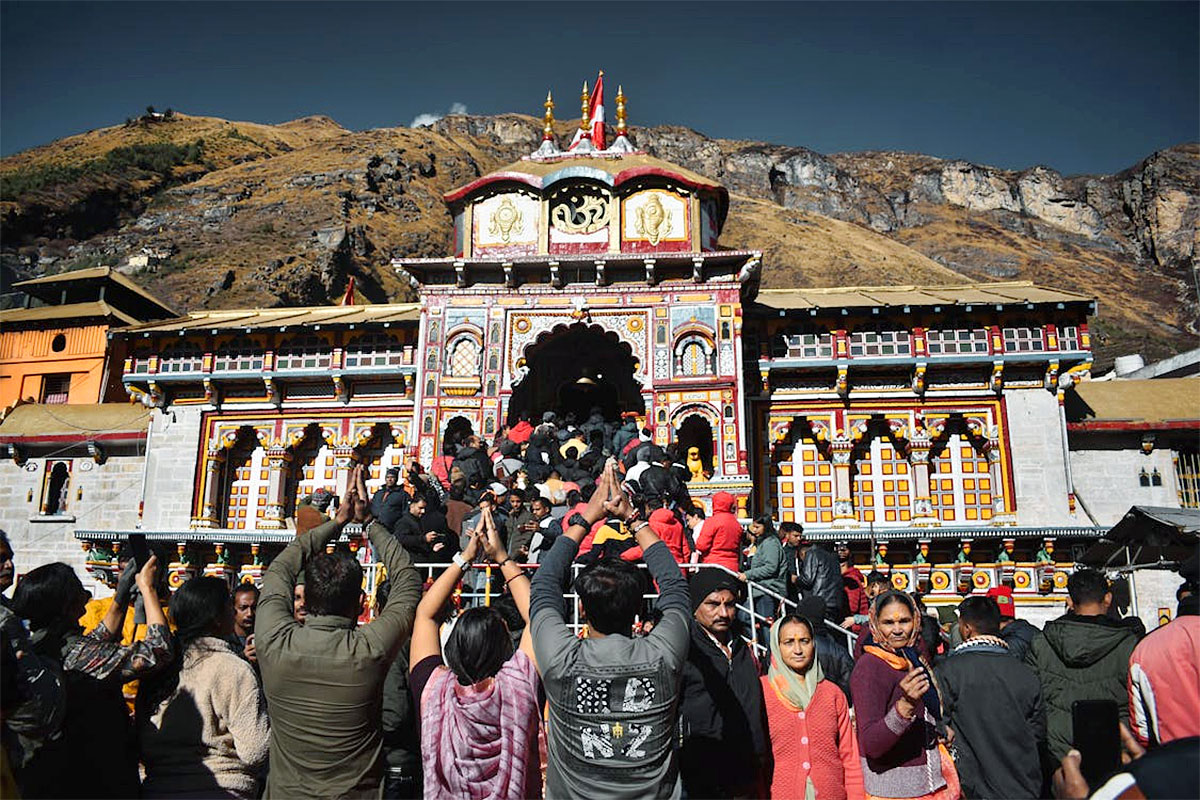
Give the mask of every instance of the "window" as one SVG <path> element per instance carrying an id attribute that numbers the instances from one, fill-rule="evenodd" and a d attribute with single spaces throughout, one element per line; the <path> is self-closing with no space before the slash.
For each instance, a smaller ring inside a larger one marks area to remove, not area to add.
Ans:
<path id="1" fill-rule="evenodd" d="M 1200 508 L 1200 450 L 1180 450 L 1175 457 L 1175 469 L 1177 480 L 1177 489 L 1180 506 L 1184 508 Z"/>
<path id="2" fill-rule="evenodd" d="M 803 333 L 801 334 L 783 334 L 782 339 L 783 352 L 777 354 L 787 358 L 831 358 L 833 350 L 832 345 L 832 333 Z"/>
<path id="3" fill-rule="evenodd" d="M 371 333 L 360 336 L 347 345 L 345 352 L 345 364 L 346 368 L 398 366 L 404 364 L 404 347 L 398 338 L 380 333 Z"/>
<path id="4" fill-rule="evenodd" d="M 1003 329 L 1004 348 L 1006 352 L 1035 352 L 1045 350 L 1042 327 L 1013 327 Z"/>
<path id="5" fill-rule="evenodd" d="M 1081 341 L 1080 330 L 1078 326 L 1067 326 L 1059 328 L 1059 349 L 1065 351 L 1075 351 L 1081 349 Z"/>
<path id="6" fill-rule="evenodd" d="M 264 349 L 259 342 L 247 337 L 237 337 L 218 345 L 215 355 L 214 366 L 214 371 L 261 371 L 264 365 Z"/>
<path id="7" fill-rule="evenodd" d="M 332 361 L 332 351 L 328 344 L 318 336 L 311 334 L 306 334 L 292 339 L 286 342 L 280 347 L 276 366 L 278 370 L 324 369 L 330 368 Z"/>
<path id="8" fill-rule="evenodd" d="M 66 514 L 68 505 L 70 477 L 72 462 L 68 460 L 58 461 L 46 460 L 40 507 L 42 516 L 57 516 Z"/>
<path id="9" fill-rule="evenodd" d="M 45 375 L 43 382 L 41 402 L 45 404 L 66 404 L 68 400 L 71 377 L 69 373 L 59 375 Z"/>
<path id="10" fill-rule="evenodd" d="M 66 348 L 66 339 L 65 335 L 60 333 L 54 336 L 51 345 L 51 350 L 56 353 L 63 352 Z"/>
<path id="11" fill-rule="evenodd" d="M 680 377 L 693 377 L 710 376 L 715 374 L 715 349 L 707 338 L 697 333 L 683 337 L 677 344 L 675 354 L 675 376 Z"/>
<path id="12" fill-rule="evenodd" d="M 850 357 L 891 356 L 906 356 L 911 354 L 910 332 L 906 330 L 894 330 L 892 331 L 857 331 L 850 334 Z"/>
<path id="13" fill-rule="evenodd" d="M 203 365 L 203 354 L 198 345 L 192 342 L 181 342 L 164 350 L 160 359 L 159 374 L 196 372 L 201 370 Z"/>
<path id="14" fill-rule="evenodd" d="M 988 354 L 988 331 L 983 328 L 971 329 L 929 330 L 926 335 L 929 353 L 933 355 L 946 354 Z"/>
<path id="15" fill-rule="evenodd" d="M 834 482 L 831 463 L 820 454 L 815 444 L 808 439 L 797 442 L 791 459 L 780 464 L 777 482 L 780 519 L 808 525 L 827 525 L 833 523 Z"/>
<path id="16" fill-rule="evenodd" d="M 885 524 L 908 523 L 911 519 L 913 495 L 910 473 L 910 465 L 906 458 L 895 450 L 891 440 L 878 437 L 871 442 L 870 449 L 858 463 L 854 489 L 854 500 L 859 520 L 864 523 Z"/>
<path id="17" fill-rule="evenodd" d="M 994 491 L 988 459 L 963 436 L 956 434 L 950 436 L 945 448 L 930 464 L 930 494 L 935 515 L 945 524 L 973 524 L 990 520 L 993 514 Z"/>
<path id="18" fill-rule="evenodd" d="M 453 377 L 471 377 L 479 374 L 480 343 L 472 334 L 463 334 L 452 341 L 447 353 L 447 373 Z"/>

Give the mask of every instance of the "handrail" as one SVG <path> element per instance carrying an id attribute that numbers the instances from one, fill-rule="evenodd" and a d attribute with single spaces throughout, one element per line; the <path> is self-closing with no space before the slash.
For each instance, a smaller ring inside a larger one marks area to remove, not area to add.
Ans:
<path id="1" fill-rule="evenodd" d="M 757 592 L 775 599 L 786 612 L 796 612 L 796 602 L 754 581 L 746 581 L 746 599 L 736 607 L 750 619 L 749 630 L 743 634 L 743 639 L 760 657 L 768 654 L 769 648 L 765 642 L 759 641 L 761 629 L 770 620 L 758 614 L 755 608 L 754 597 Z M 464 607 L 481 605 L 490 606 L 492 601 L 491 580 L 484 579 L 480 588 L 475 580 L 464 580 L 458 595 Z M 569 626 L 577 636 L 586 625 L 580 618 L 580 607 L 577 594 L 570 587 L 562 593 L 565 600 L 573 600 Z M 857 635 L 828 620 L 823 620 L 824 625 L 832 632 L 844 637 L 846 647 L 852 655 Z M 718 569 L 737 579 L 738 573 L 721 564 L 681 563 L 680 568 L 694 573 L 702 569 Z M 446 563 L 420 562 L 412 565 L 424 574 L 424 578 L 430 580 L 447 567 Z M 380 564 L 365 564 L 365 582 L 372 597 L 378 581 Z M 469 564 L 468 572 L 482 573 L 490 578 L 493 570 L 499 571 L 499 564 L 485 562 Z M 571 565 L 572 579 L 588 566 L 576 562 Z M 526 570 L 536 570 L 539 566 L 536 562 L 517 565 Z M 660 595 L 656 592 L 642 594 L 644 600 L 655 600 Z M 645 571 L 648 566 L 644 562 L 634 565 Z"/>

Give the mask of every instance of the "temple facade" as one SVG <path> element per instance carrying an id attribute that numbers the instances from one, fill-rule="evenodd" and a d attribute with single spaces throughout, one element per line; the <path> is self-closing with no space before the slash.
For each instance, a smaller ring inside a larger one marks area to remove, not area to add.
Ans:
<path id="1" fill-rule="evenodd" d="M 444 258 L 397 259 L 392 266 L 411 282 L 419 301 L 406 304 L 208 311 L 114 331 L 124 357 L 118 370 L 129 397 L 152 412 L 142 447 L 138 519 L 128 530 L 77 524 L 91 570 L 110 571 L 114 544 L 133 527 L 176 547 L 173 581 L 201 571 L 235 580 L 256 580 L 275 551 L 293 537 L 295 502 L 321 487 L 342 495 L 356 463 L 369 467 L 368 488 L 381 486 L 385 469 L 415 458 L 427 466 L 441 453 L 447 432 L 473 431 L 490 440 L 520 419 L 539 420 L 544 412 L 636 420 L 660 444 L 696 448 L 701 465 L 688 490 L 703 504 L 718 490 L 733 493 L 744 517 L 764 513 L 803 524 L 813 538 L 848 540 L 860 568 L 888 571 L 897 588 L 925 590 L 932 602 L 956 602 L 960 594 L 1009 583 L 1027 608 L 1060 609 L 1074 554 L 1102 532 L 1077 497 L 1064 399 L 1093 363 L 1086 318 L 1097 310 L 1091 297 L 1025 283 L 761 290 L 762 253 L 719 246 L 729 195 L 717 182 L 637 150 L 625 134 L 621 94 L 616 139 L 582 125 L 574 149 L 559 150 L 547 111 L 546 138 L 535 153 L 445 195 L 455 234 Z"/>

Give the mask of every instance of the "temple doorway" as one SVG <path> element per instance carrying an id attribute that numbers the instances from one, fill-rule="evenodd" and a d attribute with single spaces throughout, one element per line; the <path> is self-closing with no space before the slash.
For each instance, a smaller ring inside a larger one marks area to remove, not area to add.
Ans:
<path id="1" fill-rule="evenodd" d="M 508 411 L 508 423 L 513 424 L 523 416 L 535 422 L 548 410 L 564 416 L 572 413 L 579 422 L 586 420 L 592 408 L 599 408 L 606 419 L 617 420 L 623 412 L 645 413 L 645 406 L 640 386 L 634 378 L 635 360 L 629 345 L 619 340 L 616 335 L 601 328 L 580 323 L 549 333 L 532 344 L 524 352 L 529 372 L 513 392 Z"/>
<path id="2" fill-rule="evenodd" d="M 695 447 L 698 451 L 698 455 L 705 475 L 711 477 L 714 471 L 714 458 L 716 446 L 715 432 L 711 423 L 703 416 L 697 413 L 692 413 L 683 418 L 678 424 L 676 431 L 676 440 L 684 457 L 688 458 L 690 448 Z M 687 467 L 692 468 L 690 462 Z"/>

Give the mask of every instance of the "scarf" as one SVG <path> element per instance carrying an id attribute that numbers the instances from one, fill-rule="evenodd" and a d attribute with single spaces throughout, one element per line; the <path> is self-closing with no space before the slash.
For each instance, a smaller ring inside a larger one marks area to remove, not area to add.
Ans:
<path id="1" fill-rule="evenodd" d="M 796 672 L 783 661 L 779 643 L 779 638 L 782 620 L 776 620 L 771 626 L 769 635 L 770 651 L 770 662 L 767 675 L 768 681 L 782 705 L 790 711 L 797 712 L 807 709 L 820 681 L 824 678 L 823 670 L 816 656 L 815 633 L 813 659 L 807 671 L 802 675 Z M 804 800 L 815 800 L 815 789 L 810 775 L 806 780 Z"/>
<path id="2" fill-rule="evenodd" d="M 539 718 L 537 698 L 537 674 L 531 659 L 518 650 L 493 678 L 463 687 L 449 668 L 439 667 L 430 679 L 422 696 L 422 757 L 425 770 L 425 797 L 466 798 L 470 800 L 505 800 L 539 795 L 540 775 L 527 773 L 531 749 L 536 748 Z M 530 779 L 537 779 L 532 794 L 527 784 Z"/>
<path id="3" fill-rule="evenodd" d="M 926 711 L 930 713 L 934 720 L 940 720 L 941 716 L 940 696 L 933 670 L 920 656 L 915 644 L 920 634 L 920 615 L 910 597 L 908 606 L 914 615 L 913 631 L 907 642 L 897 649 L 888 645 L 878 625 L 877 610 L 877 603 L 873 602 L 869 608 L 868 621 L 869 627 L 874 643 L 863 648 L 864 652 L 879 658 L 895 670 L 906 672 L 918 666 L 923 666 L 928 673 L 930 685 L 923 697 L 923 701 Z"/>
<path id="4" fill-rule="evenodd" d="M 1001 649 L 1005 651 L 1009 651 L 1009 646 L 1007 642 L 998 636 L 988 635 L 978 635 L 957 645 L 952 652 L 954 654 L 976 650 L 992 650 Z"/>

